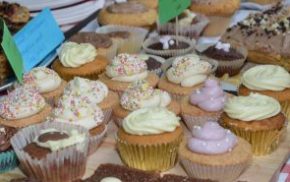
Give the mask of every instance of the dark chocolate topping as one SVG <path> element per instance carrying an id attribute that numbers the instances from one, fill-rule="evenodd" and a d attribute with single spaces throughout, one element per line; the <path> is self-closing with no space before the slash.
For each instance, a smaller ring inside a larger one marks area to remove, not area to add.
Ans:
<path id="1" fill-rule="evenodd" d="M 108 35 L 91 32 L 81 32 L 71 37 L 70 40 L 71 41 L 79 43 L 90 43 L 96 47 L 97 48 L 108 48 L 112 45 L 112 41 Z"/>
<path id="2" fill-rule="evenodd" d="M 146 63 L 149 71 L 153 70 L 158 69 L 160 68 L 162 64 L 158 61 L 151 57 L 148 57 L 150 58 L 146 60 Z"/>
<path id="3" fill-rule="evenodd" d="M 218 49 L 214 47 L 216 46 L 211 46 L 203 52 L 203 54 L 210 58 L 214 59 L 227 61 L 231 61 L 244 58 L 244 56 L 235 49 L 231 47 L 228 53 L 222 49 Z"/>
<path id="4" fill-rule="evenodd" d="M 0 152 L 2 152 L 8 150 L 11 146 L 10 140 L 13 135 L 15 134 L 17 130 L 13 128 L 4 126 L 0 126 Z"/>
<path id="5" fill-rule="evenodd" d="M 121 38 L 125 39 L 129 37 L 130 35 L 130 33 L 126 31 L 114 31 L 116 32 L 111 32 L 106 34 L 111 38 Z"/>
<path id="6" fill-rule="evenodd" d="M 55 132 L 48 132 L 50 133 L 45 133 L 39 136 L 38 138 L 39 142 L 43 142 L 44 143 L 48 141 L 55 141 L 64 139 L 69 138 L 69 135 L 65 134 L 67 133 Z"/>
<path id="7" fill-rule="evenodd" d="M 166 50 L 181 49 L 185 49 L 189 47 L 190 46 L 189 44 L 185 42 L 179 41 L 179 44 L 177 45 L 175 40 L 174 39 L 174 43 L 173 45 L 169 44 L 169 49 L 163 49 L 163 44 L 160 42 L 155 43 L 149 46 L 148 47 L 148 48 L 156 50 Z"/>
<path id="8" fill-rule="evenodd" d="M 192 178 L 184 176 L 180 176 L 171 174 L 167 174 L 165 175 L 161 178 L 160 178 L 159 182 L 214 182 L 210 180 L 200 179 Z"/>
<path id="9" fill-rule="evenodd" d="M 114 4 L 108 7 L 107 10 L 108 12 L 113 13 L 130 14 L 139 13 L 143 13 L 149 10 L 148 9 L 145 5 L 144 5 L 140 3 L 136 2 L 126 2 L 124 3 L 120 3 Z"/>

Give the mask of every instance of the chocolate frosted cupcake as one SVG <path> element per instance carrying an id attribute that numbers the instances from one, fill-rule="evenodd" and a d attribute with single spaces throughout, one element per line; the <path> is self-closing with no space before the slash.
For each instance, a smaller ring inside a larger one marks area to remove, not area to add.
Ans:
<path id="1" fill-rule="evenodd" d="M 247 49 L 243 46 L 226 43 L 219 42 L 215 45 L 211 46 L 201 53 L 204 55 L 210 58 L 218 61 L 218 67 L 216 71 L 216 75 L 220 77 L 227 73 L 229 76 L 233 76 L 239 73 L 242 67 L 243 66 L 248 54 Z"/>
<path id="2" fill-rule="evenodd" d="M 137 55 L 146 62 L 148 69 L 148 71 L 152 72 L 158 75 L 159 76 L 161 76 L 163 71 L 162 69 L 162 65 L 165 63 L 165 59 L 161 57 L 153 55 L 145 54 L 139 54 L 141 55 Z"/>
<path id="3" fill-rule="evenodd" d="M 37 180 L 41 180 L 43 182 L 67 182 L 79 179 L 83 176 L 86 167 L 88 147 L 89 140 L 88 139 L 88 131 L 82 127 L 68 124 L 52 122 L 46 122 L 46 123 L 30 126 L 23 129 L 16 133 L 11 140 L 12 145 L 20 162 L 22 168 L 27 175 Z"/>
<path id="4" fill-rule="evenodd" d="M 194 49 L 195 42 L 191 40 L 181 36 L 173 36 L 165 35 L 167 36 L 163 36 L 151 37 L 145 40 L 143 44 L 143 49 L 144 49 L 146 53 L 159 56 L 166 58 L 170 57 L 183 55 L 188 53 Z"/>

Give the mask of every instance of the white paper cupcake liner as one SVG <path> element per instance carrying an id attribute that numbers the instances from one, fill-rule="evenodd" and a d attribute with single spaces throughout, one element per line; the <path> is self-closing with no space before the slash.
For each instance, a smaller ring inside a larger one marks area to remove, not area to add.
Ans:
<path id="1" fill-rule="evenodd" d="M 107 108 L 109 109 L 103 109 L 104 119 L 105 124 L 108 124 L 112 117 L 112 113 L 113 109 L 111 108 Z"/>
<path id="2" fill-rule="evenodd" d="M 82 177 L 85 171 L 87 159 L 88 146 L 89 142 L 89 137 L 88 130 L 82 127 L 74 125 L 64 123 L 52 122 L 46 122 L 44 123 L 38 124 L 27 127 L 21 130 L 14 135 L 11 140 L 12 145 L 20 162 L 22 168 L 25 173 L 29 176 L 42 181 L 43 182 L 68 182 Z M 52 152 L 42 159 L 38 160 L 33 158 L 27 153 L 23 151 L 23 148 L 30 143 L 32 143 L 36 136 L 39 136 L 41 129 L 47 129 L 52 127 L 61 131 L 65 131 L 69 132 L 73 129 L 86 134 L 86 139 L 81 143 L 76 144 L 54 152 Z"/>
<path id="3" fill-rule="evenodd" d="M 178 40 L 180 42 L 184 42 L 188 44 L 189 45 L 187 48 L 183 49 L 174 49 L 160 50 L 156 50 L 149 48 L 149 46 L 155 43 L 158 43 L 160 39 L 160 36 L 156 36 L 158 37 L 151 37 L 145 40 L 145 41 L 143 44 L 143 48 L 146 53 L 155 55 L 163 57 L 170 57 L 184 55 L 189 53 L 194 50 L 194 47 L 196 42 L 193 40 L 191 40 L 181 36 L 171 36 L 174 40 Z"/>
<path id="4" fill-rule="evenodd" d="M 181 114 L 184 122 L 185 122 L 186 125 L 189 129 L 191 131 L 193 130 L 194 126 L 203 126 L 206 122 L 211 121 L 218 121 L 220 117 L 222 112 L 221 113 L 216 115 L 210 116 L 197 116 L 185 114 L 183 113 Z"/>
<path id="5" fill-rule="evenodd" d="M 105 125 L 105 128 L 103 132 L 102 133 L 95 136 L 90 136 L 89 140 L 89 144 L 88 155 L 90 155 L 96 152 L 103 139 L 106 135 L 107 131 L 107 125 Z"/>
<path id="6" fill-rule="evenodd" d="M 107 33 L 119 31 L 126 31 L 130 33 L 131 34 L 129 38 L 122 41 L 122 40 L 117 42 L 118 52 L 118 54 L 123 53 L 131 53 L 129 54 L 135 53 L 139 53 L 141 49 L 143 41 L 148 33 L 148 30 L 147 30 L 143 28 L 127 26 L 117 25 L 107 25 L 101 27 L 96 30 L 97 33 Z"/>

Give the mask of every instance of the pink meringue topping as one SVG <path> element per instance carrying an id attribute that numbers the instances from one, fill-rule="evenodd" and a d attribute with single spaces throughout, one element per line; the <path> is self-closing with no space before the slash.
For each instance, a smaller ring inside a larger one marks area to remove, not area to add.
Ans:
<path id="1" fill-rule="evenodd" d="M 217 81 L 213 79 L 210 79 L 206 80 L 203 88 L 199 90 L 199 89 L 194 91 L 190 96 L 190 103 L 194 105 L 196 105 L 200 108 L 206 111 L 213 112 L 222 110 L 225 104 L 226 98 L 226 94 L 225 94 Z"/>
<path id="2" fill-rule="evenodd" d="M 227 130 L 223 128 L 216 122 L 206 122 L 202 127 L 198 126 L 195 126 L 192 132 L 193 137 L 188 140 L 188 148 L 193 152 L 204 154 L 210 154 L 210 155 L 226 153 L 226 152 L 230 152 L 235 146 L 237 142 L 237 137 L 229 130 Z"/>

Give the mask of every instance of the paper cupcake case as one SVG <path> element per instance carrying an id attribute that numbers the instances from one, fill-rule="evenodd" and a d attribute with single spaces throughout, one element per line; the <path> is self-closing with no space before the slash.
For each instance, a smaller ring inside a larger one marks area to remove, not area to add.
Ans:
<path id="1" fill-rule="evenodd" d="M 143 48 L 146 53 L 155 55 L 163 57 L 171 57 L 183 55 L 187 54 L 194 50 L 194 47 L 196 42 L 193 40 L 191 40 L 181 36 L 171 36 L 174 40 L 178 40 L 180 42 L 184 42 L 188 44 L 189 46 L 188 48 L 184 49 L 176 49 L 158 50 L 150 49 L 149 46 L 153 44 L 158 43 L 160 39 L 160 36 L 156 36 L 158 37 L 151 37 L 145 40 L 143 44 Z"/>
<path id="2" fill-rule="evenodd" d="M 90 135 L 89 140 L 88 155 L 90 155 L 96 152 L 98 148 L 101 143 L 107 132 L 107 125 L 105 125 L 105 128 L 103 132 L 102 133 L 95 136 L 91 136 Z"/>
<path id="3" fill-rule="evenodd" d="M 107 58 L 110 63 L 111 61 L 118 53 L 118 46 L 114 44 L 109 48 L 103 49 L 97 49 L 97 52 L 98 54 L 103 56 Z"/>
<path id="4" fill-rule="evenodd" d="M 223 112 L 220 112 L 215 115 L 209 116 L 198 116 L 190 115 L 182 113 L 181 115 L 182 115 L 183 120 L 188 128 L 189 128 L 191 132 L 194 127 L 195 126 L 203 126 L 206 122 L 211 121 L 218 121 L 222 113 Z"/>
<path id="5" fill-rule="evenodd" d="M 47 123 L 38 124 L 27 127 L 21 130 L 14 135 L 11 140 L 11 143 L 20 162 L 20 164 L 25 174 L 36 179 L 40 179 L 44 182 L 68 182 L 82 177 L 85 171 L 87 158 L 89 138 L 88 132 L 85 128 L 73 125 L 61 123 L 45 122 Z M 27 153 L 22 150 L 29 143 L 33 142 L 34 138 L 40 134 L 40 130 L 48 128 L 53 128 L 57 129 L 61 131 L 69 131 L 75 129 L 82 133 L 86 133 L 86 138 L 84 142 L 74 145 L 58 151 L 53 152 L 49 154 L 44 158 L 39 160 L 38 159 L 34 159 Z"/>
<path id="6" fill-rule="evenodd" d="M 148 33 L 148 30 L 147 30 L 143 28 L 134 27 L 118 25 L 107 25 L 101 27 L 96 30 L 97 33 L 107 33 L 119 31 L 126 31 L 130 33 L 131 34 L 129 38 L 125 40 L 122 40 L 115 42 L 118 48 L 118 54 L 123 53 L 128 53 L 132 54 L 135 53 L 139 53 L 141 49 L 143 41 Z"/>
<path id="7" fill-rule="evenodd" d="M 178 156 L 178 148 L 182 138 L 181 136 L 175 140 L 169 143 L 147 145 L 131 144 L 121 140 L 117 136 L 117 146 L 120 156 L 122 160 L 127 166 L 138 169 L 149 171 L 165 171 L 175 166 Z"/>
<path id="8" fill-rule="evenodd" d="M 109 109 L 102 109 L 103 111 L 104 116 L 104 120 L 105 124 L 108 124 L 112 117 L 112 113 L 113 109 L 111 108 L 107 108 Z"/>
<path id="9" fill-rule="evenodd" d="M 290 100 L 285 100 L 287 101 L 280 101 L 280 103 L 282 111 L 285 115 L 288 121 L 289 121 L 290 117 Z"/>
<path id="10" fill-rule="evenodd" d="M 118 127 L 122 127 L 122 123 L 124 119 L 125 118 L 121 118 L 114 115 L 113 119 L 115 123 Z"/>
<path id="11" fill-rule="evenodd" d="M 16 155 L 14 151 L 12 150 L 8 150 L 10 151 L 2 152 L 0 154 L 0 174 L 11 170 L 18 166 L 19 163 Z"/>

